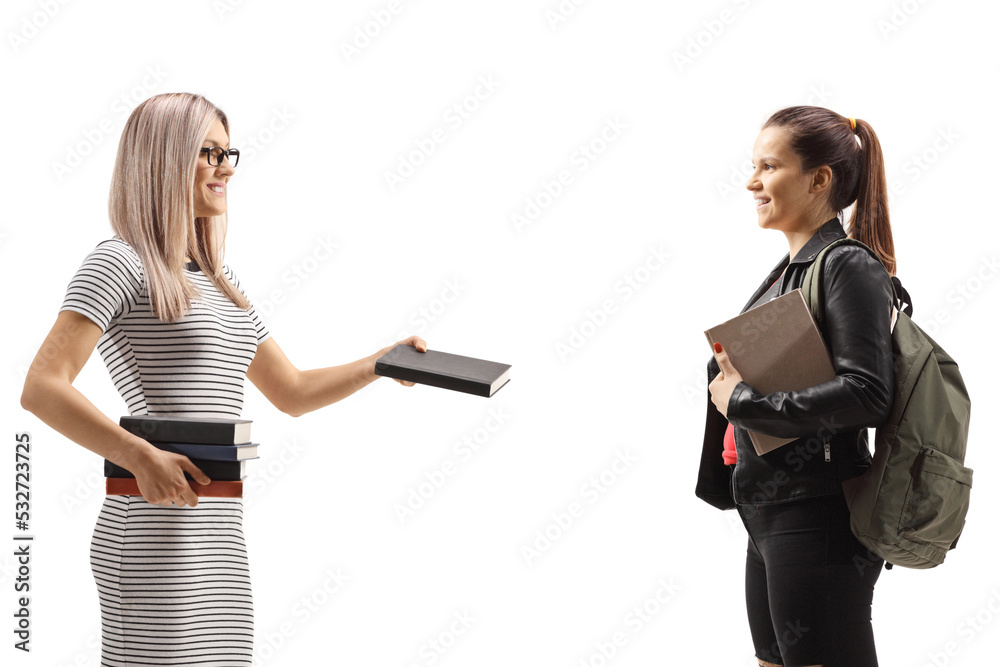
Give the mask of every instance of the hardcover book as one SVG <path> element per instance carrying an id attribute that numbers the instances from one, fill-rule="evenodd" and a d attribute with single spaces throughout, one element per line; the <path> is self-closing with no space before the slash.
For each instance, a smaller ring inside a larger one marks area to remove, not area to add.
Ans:
<path id="1" fill-rule="evenodd" d="M 193 463 L 212 480 L 229 481 L 234 481 L 242 479 L 246 476 L 246 460 L 232 461 L 218 461 L 202 459 L 192 459 Z M 104 477 L 121 478 L 134 478 L 135 476 L 132 472 L 105 459 L 104 466 Z M 192 479 L 190 474 L 185 473 L 188 479 Z"/>
<path id="2" fill-rule="evenodd" d="M 820 384 L 836 377 L 829 352 L 800 289 L 796 289 L 749 310 L 724 323 L 704 332 L 711 347 L 716 342 L 721 343 L 733 365 L 746 383 L 762 394 L 778 391 L 796 391 Z M 764 454 L 797 439 L 777 437 L 749 430 L 749 435 L 758 454 Z"/>
<path id="3" fill-rule="evenodd" d="M 411 345 L 398 344 L 376 361 L 375 372 L 378 375 L 487 397 L 491 396 L 508 382 L 511 365 L 431 350 L 421 353 Z"/>
<path id="4" fill-rule="evenodd" d="M 218 419 L 160 416 L 134 416 L 128 415 L 120 418 L 120 426 L 150 442 L 170 442 L 226 445 L 245 444 L 250 442 L 251 420 L 233 419 Z"/>
<path id="5" fill-rule="evenodd" d="M 190 485 L 198 497 L 224 497 L 237 498 L 243 496 L 243 480 L 234 481 L 213 481 L 206 485 L 195 483 Z M 142 495 L 139 490 L 137 482 L 134 478 L 106 478 L 106 494 L 111 495 L 129 495 L 138 496 Z"/>
<path id="6" fill-rule="evenodd" d="M 240 461 L 258 458 L 259 443 L 254 443 L 235 445 L 223 445 L 207 444 L 152 442 L 153 445 L 160 449 L 184 455 L 191 459 L 198 459 L 214 461 Z"/>

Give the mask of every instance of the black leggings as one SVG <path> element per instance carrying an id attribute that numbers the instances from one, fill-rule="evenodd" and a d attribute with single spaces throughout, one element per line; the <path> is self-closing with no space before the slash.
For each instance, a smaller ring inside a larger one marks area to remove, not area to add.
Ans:
<path id="1" fill-rule="evenodd" d="M 857 541 L 849 527 L 849 512 L 842 493 L 810 499 L 758 506 L 740 505 L 739 511 L 749 534 L 746 568 L 746 599 L 749 622 L 757 658 L 788 667 L 820 665 L 826 667 L 878 667 L 871 622 L 871 607 L 874 586 L 884 562 Z"/>

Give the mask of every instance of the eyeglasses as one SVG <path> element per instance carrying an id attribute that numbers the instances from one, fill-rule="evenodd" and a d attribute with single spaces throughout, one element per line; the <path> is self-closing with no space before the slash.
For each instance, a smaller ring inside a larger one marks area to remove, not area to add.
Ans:
<path id="1" fill-rule="evenodd" d="M 228 156 L 232 167 L 235 168 L 238 163 L 240 153 L 238 149 L 226 149 L 216 146 L 210 147 L 202 147 L 199 152 L 207 154 L 207 158 L 209 166 L 221 166 L 223 159 Z"/>

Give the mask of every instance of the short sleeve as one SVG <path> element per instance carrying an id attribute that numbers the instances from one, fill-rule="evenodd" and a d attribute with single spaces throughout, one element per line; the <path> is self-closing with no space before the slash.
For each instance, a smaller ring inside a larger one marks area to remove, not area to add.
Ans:
<path id="1" fill-rule="evenodd" d="M 270 336 L 269 330 L 257 312 L 252 302 L 250 302 L 250 307 L 248 313 L 254 325 L 257 335 L 257 344 L 259 345 L 266 341 Z M 229 279 L 238 290 L 250 301 L 246 293 L 242 288 L 239 280 L 234 271 L 228 265 L 224 265 L 223 270 Z"/>
<path id="2" fill-rule="evenodd" d="M 85 259 L 70 282 L 60 311 L 69 310 L 83 314 L 94 322 L 105 332 L 118 319 L 129 312 L 136 302 L 142 288 L 143 280 L 141 263 L 134 251 L 125 241 L 115 238 L 101 242 Z"/>

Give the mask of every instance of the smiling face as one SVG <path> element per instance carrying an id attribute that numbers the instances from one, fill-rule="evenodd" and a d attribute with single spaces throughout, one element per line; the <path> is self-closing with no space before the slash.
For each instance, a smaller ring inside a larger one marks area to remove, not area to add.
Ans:
<path id="1" fill-rule="evenodd" d="M 827 204 L 832 172 L 828 166 L 820 167 L 808 173 L 802 173 L 800 160 L 790 147 L 787 131 L 781 127 L 771 126 L 761 131 L 753 147 L 753 171 L 746 186 L 753 194 L 760 227 L 788 232 L 795 232 L 812 229 L 837 215 Z"/>
<path id="2" fill-rule="evenodd" d="M 220 166 L 210 166 L 205 153 L 199 153 L 197 158 L 194 185 L 194 213 L 196 217 L 207 217 L 223 215 L 226 211 L 227 205 L 227 188 L 228 182 L 234 171 L 227 157 Z M 222 121 L 216 121 L 207 134 L 202 144 L 203 147 L 217 146 L 228 149 L 230 145 L 228 135 Z"/>

